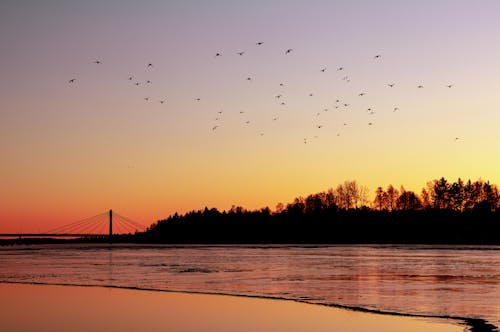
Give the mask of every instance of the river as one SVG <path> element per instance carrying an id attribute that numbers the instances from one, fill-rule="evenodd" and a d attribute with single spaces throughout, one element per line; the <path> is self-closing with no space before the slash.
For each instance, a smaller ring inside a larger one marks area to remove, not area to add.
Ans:
<path id="1" fill-rule="evenodd" d="M 54 244 L 48 245 L 11 246 L 0 247 L 0 283 L 34 283 L 111 286 L 132 288 L 270 297 L 297 300 L 311 303 L 359 308 L 393 313 L 429 316 L 481 318 L 496 326 L 500 326 L 500 246 L 402 245 L 231 245 L 190 246 L 118 244 Z"/>

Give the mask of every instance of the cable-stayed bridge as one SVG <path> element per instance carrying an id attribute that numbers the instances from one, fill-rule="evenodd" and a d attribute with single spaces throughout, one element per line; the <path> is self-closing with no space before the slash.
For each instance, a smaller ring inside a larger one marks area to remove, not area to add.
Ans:
<path id="1" fill-rule="evenodd" d="M 107 237 L 111 238 L 114 235 L 121 235 L 132 234 L 138 232 L 142 232 L 146 230 L 146 226 L 110 210 L 103 213 L 90 217 L 86 218 L 39 233 L 8 233 L 0 234 L 0 237 L 19 237 L 23 238 L 30 237 L 59 237 L 74 238 L 83 237 L 87 238 L 94 237 Z"/>

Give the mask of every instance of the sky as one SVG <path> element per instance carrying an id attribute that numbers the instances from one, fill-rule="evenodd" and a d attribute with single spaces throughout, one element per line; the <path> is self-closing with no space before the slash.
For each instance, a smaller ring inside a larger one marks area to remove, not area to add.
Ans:
<path id="1" fill-rule="evenodd" d="M 110 208 L 146 226 L 175 212 L 214 207 L 223 210 L 237 204 L 252 209 L 290 202 L 293 198 L 323 191 L 351 179 L 367 187 L 371 193 L 390 184 L 419 192 L 433 178 L 484 180 L 500 184 L 500 93 L 500 26 L 498 1 L 261 1 L 149 1 L 3 0 L 0 4 L 0 232 L 23 232 L 42 231 L 104 212 Z"/>

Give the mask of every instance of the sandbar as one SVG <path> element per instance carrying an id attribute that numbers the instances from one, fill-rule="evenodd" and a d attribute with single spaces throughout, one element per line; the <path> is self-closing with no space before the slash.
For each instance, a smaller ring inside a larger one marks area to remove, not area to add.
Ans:
<path id="1" fill-rule="evenodd" d="M 460 322 L 449 319 L 421 318 L 375 314 L 292 301 L 232 296 L 151 291 L 100 287 L 65 286 L 22 284 L 2 284 L 0 286 L 0 331 L 11 332 L 84 332 L 119 332 L 136 331 L 154 332 L 158 331 L 187 332 L 232 332 L 236 331 L 245 332 L 265 331 L 282 332 L 308 331 L 323 332 L 341 331 L 362 332 L 384 331 L 429 332 L 463 332 L 465 327 Z"/>

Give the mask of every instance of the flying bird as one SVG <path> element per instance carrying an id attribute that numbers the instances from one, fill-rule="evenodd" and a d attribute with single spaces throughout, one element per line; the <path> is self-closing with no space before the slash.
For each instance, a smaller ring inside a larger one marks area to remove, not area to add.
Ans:
<path id="1" fill-rule="evenodd" d="M 327 68 L 323 68 L 319 71 L 324 72 L 325 72 Z"/>
<path id="2" fill-rule="evenodd" d="M 260 45 L 259 46 L 263 44 L 265 42 L 257 42 L 256 45 Z"/>
<path id="3" fill-rule="evenodd" d="M 394 107 L 393 112 L 395 112 L 399 110 L 399 108 L 398 107 Z"/>
<path id="4" fill-rule="evenodd" d="M 213 127 L 212 130 L 213 131 L 214 131 L 220 126 L 217 125 Z"/>
<path id="5" fill-rule="evenodd" d="M 369 127 L 370 126 L 374 124 L 371 122 L 368 123 Z"/>
<path id="6" fill-rule="evenodd" d="M 145 101 L 149 101 L 150 98 L 149 97 L 145 97 L 144 99 Z"/>
<path id="7" fill-rule="evenodd" d="M 358 96 L 363 96 L 367 93 L 361 92 L 363 93 L 359 93 Z"/>
<path id="8" fill-rule="evenodd" d="M 316 127 L 319 129 L 320 129 L 324 126 L 322 125 L 317 125 Z"/>
<path id="9" fill-rule="evenodd" d="M 292 52 L 294 50 L 292 49 L 287 49 L 285 52 L 285 54 L 288 54 Z"/>
<path id="10" fill-rule="evenodd" d="M 149 79 L 148 81 L 147 79 L 146 84 L 151 84 L 152 83 Z"/>
<path id="11" fill-rule="evenodd" d="M 284 83 L 282 83 L 278 84 L 282 87 L 284 86 Z"/>
<path id="12" fill-rule="evenodd" d="M 164 104 L 165 100 L 159 100 L 160 104 Z"/>
<path id="13" fill-rule="evenodd" d="M 152 68 L 153 66 L 153 64 L 152 63 L 148 63 L 147 68 Z"/>
<path id="14" fill-rule="evenodd" d="M 71 79 L 67 82 L 69 83 L 73 83 L 77 80 L 73 78 L 74 79 Z"/>
<path id="15" fill-rule="evenodd" d="M 446 85 L 446 87 L 451 88 L 455 85 L 453 84 L 448 84 L 450 85 Z"/>
<path id="16" fill-rule="evenodd" d="M 246 79 L 247 81 L 251 81 L 252 80 L 251 77 L 247 77 Z"/>
<path id="17" fill-rule="evenodd" d="M 201 98 L 196 98 L 195 101 L 201 101 Z"/>
<path id="18" fill-rule="evenodd" d="M 419 85 L 416 87 L 420 89 L 423 88 L 425 87 L 422 85 Z"/>
<path id="19" fill-rule="evenodd" d="M 245 52 L 243 51 L 241 52 L 237 52 L 237 54 L 241 56 L 244 55 Z"/>
<path id="20" fill-rule="evenodd" d="M 100 64 L 103 63 L 99 60 L 96 60 L 92 62 L 96 64 Z"/>
<path id="21" fill-rule="evenodd" d="M 393 87 L 395 86 L 395 83 L 389 83 L 388 86 L 392 88 Z"/>
<path id="22" fill-rule="evenodd" d="M 216 57 L 222 56 L 222 53 L 216 53 L 215 56 Z"/>
<path id="23" fill-rule="evenodd" d="M 132 80 L 133 78 L 133 76 L 130 76 L 129 75 L 128 80 Z"/>
<path id="24" fill-rule="evenodd" d="M 374 56 L 374 59 L 379 59 L 382 57 L 380 56 L 382 55 L 378 54 Z"/>
<path id="25" fill-rule="evenodd" d="M 138 86 L 140 85 L 140 82 L 136 82 L 135 85 Z"/>
<path id="26" fill-rule="evenodd" d="M 310 93 L 309 96 L 312 97 L 313 95 L 313 93 Z"/>
<path id="27" fill-rule="evenodd" d="M 341 67 L 340 67 L 336 70 L 339 71 L 341 71 L 345 68 Z"/>

